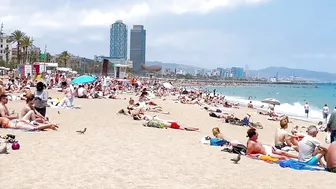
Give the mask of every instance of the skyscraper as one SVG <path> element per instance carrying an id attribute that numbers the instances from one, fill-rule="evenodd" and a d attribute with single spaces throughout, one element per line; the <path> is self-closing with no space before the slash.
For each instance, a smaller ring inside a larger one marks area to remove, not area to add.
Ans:
<path id="1" fill-rule="evenodd" d="M 110 34 L 110 57 L 116 59 L 123 59 L 127 60 L 127 46 L 128 32 L 126 24 L 125 24 L 120 20 L 119 20 L 115 22 L 115 23 L 111 25 Z"/>
<path id="2" fill-rule="evenodd" d="M 145 30 L 143 25 L 134 25 L 130 35 L 130 59 L 133 63 L 133 68 L 135 71 L 139 71 L 141 68 L 141 64 L 144 63 L 145 65 L 146 55 L 146 30 Z"/>

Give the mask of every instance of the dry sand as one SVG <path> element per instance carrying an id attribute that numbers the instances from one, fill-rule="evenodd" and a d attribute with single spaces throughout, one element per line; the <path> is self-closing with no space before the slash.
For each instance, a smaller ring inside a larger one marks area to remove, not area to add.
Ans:
<path id="1" fill-rule="evenodd" d="M 170 101 L 155 100 L 167 111 L 171 112 L 171 115 L 159 115 L 159 117 L 177 120 L 183 125 L 201 128 L 200 132 L 191 132 L 169 129 L 144 128 L 141 121 L 134 121 L 129 117 L 115 114 L 119 109 L 126 107 L 128 101 L 122 99 L 130 96 L 124 95 L 121 100 L 90 100 L 76 99 L 74 104 L 82 106 L 82 110 L 48 109 L 48 115 L 53 121 L 61 124 L 59 131 L 36 132 L 38 133 L 0 129 L 0 135 L 11 133 L 16 135 L 22 148 L 7 155 L 0 154 L 0 179 L 1 187 L 8 189 L 58 188 L 62 189 L 87 188 L 166 188 L 170 189 L 219 188 L 233 188 L 246 189 L 253 188 L 262 189 L 277 188 L 275 189 L 328 188 L 336 185 L 335 174 L 324 172 L 298 171 L 287 169 L 260 161 L 243 157 L 239 164 L 234 164 L 229 160 L 235 155 L 221 152 L 221 148 L 207 146 L 199 143 L 200 138 L 211 134 L 211 128 L 218 125 L 225 136 L 246 143 L 246 127 L 231 126 L 209 116 L 200 106 L 177 104 Z M 275 130 L 278 126 L 278 122 L 267 121 L 265 117 L 258 115 L 253 111 L 252 115 L 253 121 L 261 121 L 265 128 L 259 131 L 260 141 L 272 144 Z M 24 102 L 16 101 L 9 103 L 9 108 L 18 110 L 23 107 Z M 238 117 L 245 117 L 245 109 L 233 110 Z M 89 129 L 85 135 L 78 135 L 75 131 L 85 127 Z M 309 123 L 295 121 L 291 126 L 297 124 L 309 126 Z M 324 134 L 320 134 L 319 139 L 323 140 Z M 61 94 L 53 93 L 54 97 Z"/>

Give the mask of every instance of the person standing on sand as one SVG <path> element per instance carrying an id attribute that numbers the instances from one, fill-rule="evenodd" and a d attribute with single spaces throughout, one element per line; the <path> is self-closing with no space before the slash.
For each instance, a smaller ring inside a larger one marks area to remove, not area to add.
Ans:
<path id="1" fill-rule="evenodd" d="M 327 120 L 329 113 L 329 109 L 326 103 L 325 106 L 323 108 L 323 120 L 324 118 L 327 124 Z"/>
<path id="2" fill-rule="evenodd" d="M 336 173 L 336 142 L 332 142 L 334 143 L 331 143 L 328 149 L 327 158 L 327 169 L 329 172 Z"/>
<path id="3" fill-rule="evenodd" d="M 335 141 L 336 141 L 336 112 L 334 112 L 336 111 L 332 112 L 327 125 L 327 131 L 331 132 L 330 133 L 330 138 L 331 142 L 330 140 L 331 143 Z"/>
<path id="4" fill-rule="evenodd" d="M 309 106 L 307 101 L 304 107 L 305 111 L 305 113 L 307 116 L 308 119 L 309 110 Z"/>

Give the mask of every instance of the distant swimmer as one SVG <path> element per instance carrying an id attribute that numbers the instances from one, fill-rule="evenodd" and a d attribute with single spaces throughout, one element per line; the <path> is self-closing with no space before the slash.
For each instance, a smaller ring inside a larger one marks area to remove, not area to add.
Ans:
<path id="1" fill-rule="evenodd" d="M 307 101 L 305 105 L 304 104 L 305 113 L 307 116 L 308 119 L 309 110 L 309 106 Z"/>

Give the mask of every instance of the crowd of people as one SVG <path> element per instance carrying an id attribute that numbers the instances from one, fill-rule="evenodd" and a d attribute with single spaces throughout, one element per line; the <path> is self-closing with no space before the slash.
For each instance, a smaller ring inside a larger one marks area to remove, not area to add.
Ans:
<path id="1" fill-rule="evenodd" d="M 94 82 L 75 85 L 71 85 L 71 80 L 62 74 L 42 74 L 41 79 L 16 79 L 10 78 L 6 84 L 0 80 L 0 128 L 6 129 L 6 128 L 27 130 L 31 131 L 51 129 L 56 131 L 59 126 L 51 121 L 47 116 L 47 108 L 50 106 L 67 107 L 71 108 L 75 98 L 104 99 L 119 99 L 117 94 L 124 93 L 135 94 L 135 96 L 129 99 L 126 107 L 117 112 L 118 114 L 128 116 L 133 120 L 142 121 L 144 127 L 167 128 L 189 131 L 198 131 L 198 128 L 183 126 L 175 120 L 169 120 L 160 118 L 157 114 L 171 114 L 153 100 L 153 98 L 160 98 L 165 100 L 167 96 L 176 96 L 175 103 L 189 104 L 198 105 L 208 112 L 210 116 L 222 119 L 226 122 L 235 118 L 235 116 L 227 111 L 230 108 L 239 108 L 241 104 L 228 102 L 224 96 L 216 95 L 214 89 L 213 94 L 209 91 L 198 89 L 189 89 L 182 87 L 174 87 L 168 81 L 164 86 L 162 81 L 147 79 L 113 79 L 106 77 L 98 77 Z M 276 130 L 274 144 L 270 145 L 263 144 L 258 141 L 258 130 L 254 127 L 248 124 L 246 148 L 246 155 L 250 157 L 257 158 L 261 156 L 267 156 L 280 160 L 295 159 L 308 165 L 313 166 L 325 166 L 329 172 L 336 172 L 336 145 L 335 138 L 333 138 L 329 147 L 322 144 L 316 137 L 319 131 L 315 125 L 309 126 L 306 133 L 299 132 L 299 128 L 297 127 L 288 132 L 289 117 L 285 116 L 271 116 L 278 118 L 274 121 L 280 121 L 280 127 Z M 24 100 L 26 104 L 22 108 L 17 114 L 15 111 L 10 112 L 7 106 L 9 99 L 13 100 L 17 99 Z M 223 144 L 234 146 L 243 144 L 236 141 L 227 141 L 221 133 L 219 128 L 217 127 L 212 130 L 215 139 L 225 141 Z M 58 88 L 56 89 L 64 93 L 64 97 L 55 101 L 48 96 L 48 89 Z M 336 135 L 336 112 L 331 117 L 327 129 L 332 132 L 332 136 Z M 252 102 L 247 107 L 253 108 Z M 12 95 L 20 92 L 19 96 Z M 152 116 L 152 112 L 157 115 Z"/>

